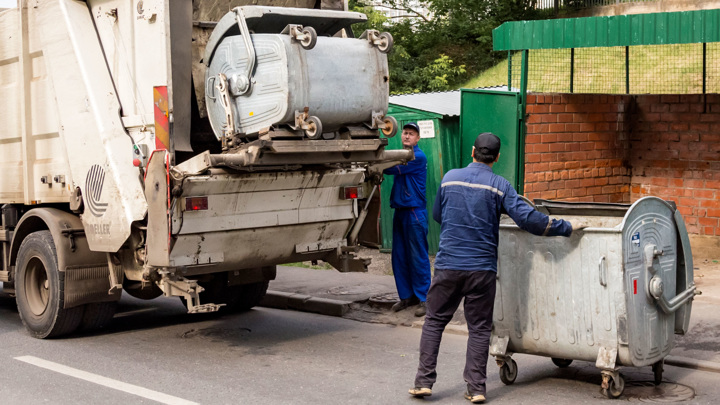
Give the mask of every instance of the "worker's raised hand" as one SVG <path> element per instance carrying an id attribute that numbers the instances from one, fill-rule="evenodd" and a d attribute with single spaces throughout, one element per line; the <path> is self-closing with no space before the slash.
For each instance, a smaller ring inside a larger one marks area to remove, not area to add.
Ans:
<path id="1" fill-rule="evenodd" d="M 588 223 L 585 220 L 581 219 L 570 219 L 572 220 L 568 220 L 568 221 L 571 225 L 573 232 L 584 229 L 588 227 Z"/>

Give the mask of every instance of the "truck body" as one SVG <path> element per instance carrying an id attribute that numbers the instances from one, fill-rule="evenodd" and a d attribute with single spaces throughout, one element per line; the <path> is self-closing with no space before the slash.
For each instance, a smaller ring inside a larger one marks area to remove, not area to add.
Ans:
<path id="1" fill-rule="evenodd" d="M 33 337 L 46 338 L 107 324 L 123 291 L 148 300 L 161 295 L 182 297 L 190 312 L 248 309 L 259 302 L 280 263 L 323 259 L 341 271 L 364 271 L 368 263 L 354 256 L 357 232 L 364 216 L 357 199 L 372 193 L 381 180 L 382 168 L 412 160 L 412 152 L 384 150 L 397 125 L 387 116 L 387 38 L 374 31 L 353 39 L 350 25 L 366 20 L 363 14 L 346 12 L 344 2 L 304 0 L 272 1 L 140 0 L 20 0 L 18 8 L 0 11 L 0 146 L 3 262 L 0 278 L 6 291 L 15 294 L 21 318 Z"/>

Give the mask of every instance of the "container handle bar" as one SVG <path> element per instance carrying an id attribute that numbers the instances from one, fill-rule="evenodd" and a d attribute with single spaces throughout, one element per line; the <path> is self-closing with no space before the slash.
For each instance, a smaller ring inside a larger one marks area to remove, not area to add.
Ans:
<path id="1" fill-rule="evenodd" d="M 653 288 L 653 283 L 656 279 L 660 280 L 658 276 L 655 276 L 651 281 L 651 293 L 658 303 L 663 312 L 668 315 L 673 313 L 683 306 L 686 302 L 694 297 L 697 289 L 695 285 L 692 285 L 684 291 L 668 301 L 662 294 L 662 284 L 660 281 L 659 288 Z M 656 295 L 657 291 L 660 293 Z"/>
<path id="2" fill-rule="evenodd" d="M 238 84 L 237 95 L 242 95 L 248 93 L 252 85 L 253 73 L 256 63 L 256 55 L 244 13 L 241 7 L 235 8 L 236 18 L 246 50 L 249 63 L 247 64 L 245 76 L 242 77 Z"/>
<path id="3" fill-rule="evenodd" d="M 654 266 L 654 261 L 656 257 L 664 255 L 664 251 L 659 249 L 654 245 L 650 244 L 645 246 L 644 250 L 646 267 L 648 272 L 654 276 L 649 280 L 648 291 L 653 298 L 657 301 L 659 306 L 665 314 L 672 314 L 685 304 L 689 300 L 695 296 L 697 288 L 693 283 L 685 290 L 668 301 L 663 294 L 664 287 L 662 279 L 658 274 Z"/>
<path id="4" fill-rule="evenodd" d="M 599 279 L 601 286 L 606 287 L 607 285 L 607 267 L 606 260 L 605 256 L 602 256 L 599 261 Z"/>

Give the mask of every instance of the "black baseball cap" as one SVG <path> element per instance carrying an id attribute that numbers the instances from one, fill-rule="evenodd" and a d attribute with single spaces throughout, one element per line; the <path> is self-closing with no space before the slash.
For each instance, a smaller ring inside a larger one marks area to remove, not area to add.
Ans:
<path id="1" fill-rule="evenodd" d="M 419 135 L 420 131 L 418 124 L 414 122 L 408 122 L 410 123 L 406 123 L 403 127 L 403 129 L 411 129 L 415 130 Z"/>
<path id="2" fill-rule="evenodd" d="M 485 132 L 479 134 L 475 140 L 474 145 L 476 152 L 482 155 L 486 155 L 497 156 L 500 150 L 501 144 L 500 138 L 490 132 Z"/>

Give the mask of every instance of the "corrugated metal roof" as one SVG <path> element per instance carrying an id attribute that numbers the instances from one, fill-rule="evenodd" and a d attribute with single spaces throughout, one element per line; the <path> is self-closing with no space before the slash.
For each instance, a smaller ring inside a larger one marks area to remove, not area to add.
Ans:
<path id="1" fill-rule="evenodd" d="M 494 51 L 511 50 L 598 47 L 646 45 L 680 44 L 711 42 L 720 42 L 720 10 L 705 10 L 595 17 L 526 21 L 507 22 L 493 30 Z"/>
<path id="2" fill-rule="evenodd" d="M 455 91 L 424 93 L 415 93 L 399 95 L 393 95 L 389 97 L 389 103 L 401 106 L 444 115 L 449 116 L 460 116 L 460 90 Z"/>
<path id="3" fill-rule="evenodd" d="M 405 107 L 439 114 L 447 116 L 460 116 L 461 104 L 460 90 L 454 90 L 454 91 L 424 93 L 414 93 L 398 95 L 391 95 L 389 98 L 389 103 Z M 493 87 L 486 87 L 481 89 L 490 90 L 507 91 L 507 86 L 497 86 Z"/>

